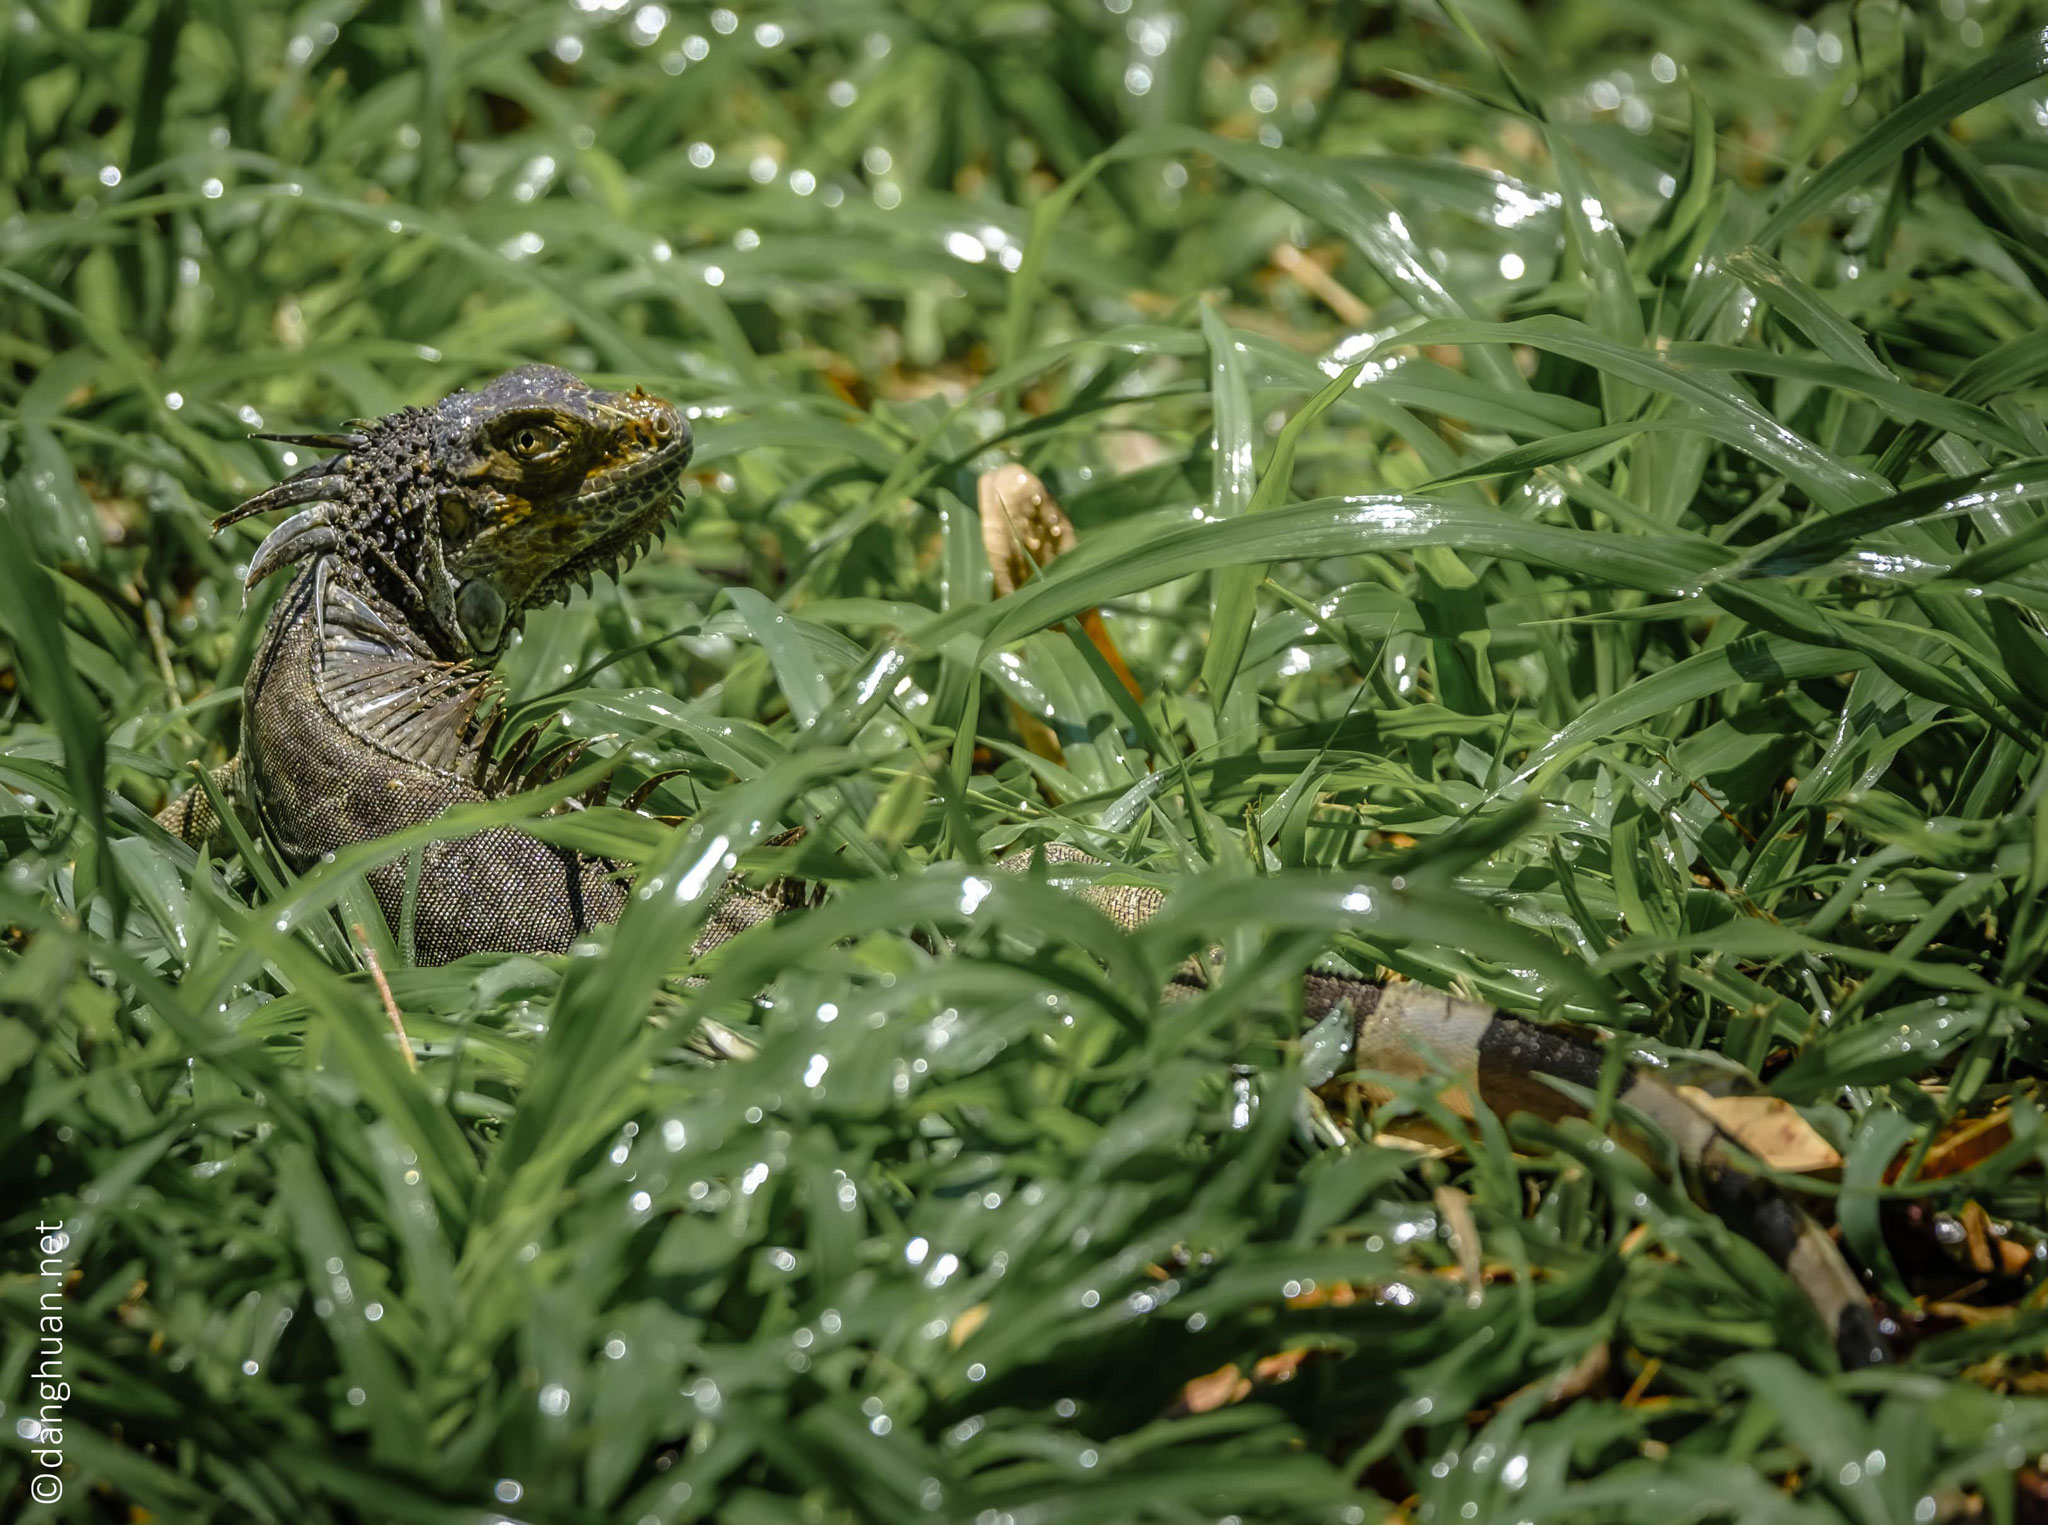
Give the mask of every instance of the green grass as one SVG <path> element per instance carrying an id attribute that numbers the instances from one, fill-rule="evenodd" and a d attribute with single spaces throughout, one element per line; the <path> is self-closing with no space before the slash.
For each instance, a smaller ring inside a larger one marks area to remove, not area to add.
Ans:
<path id="1" fill-rule="evenodd" d="M 2047 930 L 2048 54 L 2025 4 L 1822 7 L 1801 22 L 1749 0 L 1470 5 L 1468 31 L 1430 5 L 1090 2 L 606 8 L 20 0 L 0 18 L 0 616 L 9 655 L 0 746 L 0 1148 L 8 1202 L 0 1288 L 0 1511 L 27 1520 L 962 1522 L 1313 1520 L 1552 1520 L 2040 1518 L 2048 1317 L 2039 1270 L 1984 1278 L 1950 1231 L 1973 1204 L 2040 1266 Z M 700 471 L 668 550 L 532 625 L 505 670 L 522 710 L 605 742 L 624 780 L 678 768 L 654 802 L 683 832 L 611 811 L 546 824 L 660 869 L 805 821 L 829 908 L 729 948 L 706 990 L 681 981 L 696 900 L 650 900 L 573 956 L 405 968 L 348 860 L 288 884 L 260 864 L 195 862 L 147 814 L 231 747 L 253 631 L 236 576 L 258 526 L 208 539 L 209 521 L 290 463 L 247 434 L 373 416 L 537 357 L 674 397 L 697 417 Z M 1376 1144 L 1362 1110 L 1311 1097 L 1291 976 L 1330 950 L 1529 1014 L 1603 1024 L 1633 1051 L 1761 1075 L 1844 1153 L 1842 1180 L 1799 1183 L 1903 1315 L 1904 1363 L 1844 1378 L 1780 1273 L 1667 1184 L 1587 1130 L 1477 1124 L 1442 1158 Z M 970 506 L 976 469 L 1001 453 L 1039 470 L 1074 513 L 1083 549 L 1021 595 L 993 604 Z M 1135 938 L 1026 881 L 967 888 L 977 861 L 1060 834 L 1180 892 Z M 65 1497 L 29 1504 L 37 1220 L 67 1230 Z M 1296 1376 L 1198 1417 L 1171 1412 L 1191 1378 L 1308 1347 Z M 1140 712 L 1057 622 L 1098 603 L 1147 689 Z M 1921 1173 L 1944 1127 L 2003 1112 L 2007 1141 L 1962 1171 Z M 1228 950 L 1221 985 L 1198 1003 L 1161 1005 L 1165 971 L 1209 942 Z M 370 925 L 420 1063 L 405 1067 L 350 924 Z M 1476 1307 L 1452 1273 L 1461 1200 L 1494 1274 Z M 1604 1345 L 1612 1370 L 1559 1405 L 1542 1388 Z M 1061 765 L 1022 749 L 1009 700 L 1056 727 Z M 708 1059 L 707 1014 L 758 1052 Z M 1291 244 L 1342 292 L 1282 268 Z"/>

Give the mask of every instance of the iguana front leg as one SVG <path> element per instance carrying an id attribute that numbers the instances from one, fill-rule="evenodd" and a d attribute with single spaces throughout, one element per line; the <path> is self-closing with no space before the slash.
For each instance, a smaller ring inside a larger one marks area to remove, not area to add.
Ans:
<path id="1" fill-rule="evenodd" d="M 211 789 L 194 783 L 157 813 L 154 820 L 168 832 L 195 847 L 203 847 L 212 856 L 222 856 L 234 850 L 235 840 L 215 807 L 215 793 L 246 822 L 247 802 L 240 759 L 238 755 L 208 772 Z"/>

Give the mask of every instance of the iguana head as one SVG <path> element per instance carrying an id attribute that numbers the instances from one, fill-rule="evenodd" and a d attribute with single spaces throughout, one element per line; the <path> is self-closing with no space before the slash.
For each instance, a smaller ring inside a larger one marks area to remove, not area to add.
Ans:
<path id="1" fill-rule="evenodd" d="M 565 599 L 573 585 L 588 587 L 593 572 L 621 570 L 663 528 L 692 445 L 690 428 L 671 405 L 640 390 L 604 393 L 559 368 L 535 365 L 511 371 L 476 392 L 456 392 L 431 409 L 408 409 L 343 435 L 263 436 L 335 449 L 339 453 L 249 501 L 215 527 L 276 506 L 313 504 L 278 526 L 259 547 L 247 576 L 250 586 L 279 567 L 317 555 L 334 555 L 356 566 L 448 656 L 493 657 L 530 609 Z"/>

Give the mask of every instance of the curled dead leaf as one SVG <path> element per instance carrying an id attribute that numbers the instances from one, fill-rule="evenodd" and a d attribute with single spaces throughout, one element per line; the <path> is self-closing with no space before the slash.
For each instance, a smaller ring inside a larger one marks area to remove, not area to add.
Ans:
<path id="1" fill-rule="evenodd" d="M 1678 1093 L 1706 1114 L 1756 1158 L 1775 1169 L 1795 1173 L 1816 1174 L 1840 1170 L 1842 1157 L 1789 1103 L 1772 1096 L 1713 1096 L 1695 1086 L 1681 1086 Z"/>

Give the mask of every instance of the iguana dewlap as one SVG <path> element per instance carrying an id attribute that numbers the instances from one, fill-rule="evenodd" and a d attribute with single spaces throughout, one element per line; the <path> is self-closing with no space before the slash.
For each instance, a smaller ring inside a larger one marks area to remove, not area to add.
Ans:
<path id="1" fill-rule="evenodd" d="M 253 821 L 294 867 L 562 772 L 569 758 L 521 772 L 522 748 L 498 762 L 488 668 L 528 613 L 634 558 L 664 526 L 691 450 L 691 430 L 670 404 L 645 394 L 600 392 L 560 369 L 529 365 L 429 409 L 408 409 L 348 433 L 291 439 L 335 452 L 225 516 L 222 525 L 275 508 L 297 508 L 255 551 L 248 584 L 290 567 L 293 581 L 272 610 L 245 682 L 240 755 L 213 775 L 220 793 Z M 1583 1042 L 1420 986 L 1313 973 L 1304 977 L 1303 1010 L 1311 1023 L 1342 1009 L 1353 1023 L 1355 1069 L 1385 1076 L 1449 1076 L 1499 1113 L 1582 1114 L 1545 1076 L 1590 1091 L 1599 1085 L 1600 1053 Z M 626 895 L 619 867 L 503 828 L 425 848 L 411 895 L 412 957 L 433 965 L 479 951 L 562 952 L 584 930 L 617 919 Z M 1619 1100 L 1673 1141 L 1691 1184 L 1714 1209 L 1783 1265 L 1819 1311 L 1845 1365 L 1865 1365 L 1889 1355 L 1864 1295 L 1829 1238 L 1781 1192 L 1749 1173 L 1717 1125 L 1655 1078 L 1631 1071 Z M 984 480 L 981 508 L 995 563 L 1018 562 L 1018 580 L 1073 539 L 1040 481 L 1013 465 Z M 804 893 L 756 892 L 734 883 L 713 910 L 696 946 L 702 952 L 808 898 Z M 1158 890 L 1087 885 L 1079 890 L 1127 929 L 1157 913 Z M 207 793 L 194 789 L 162 812 L 160 823 L 191 842 L 209 838 L 219 824 Z M 370 883 L 394 928 L 405 919 L 409 868 L 403 857 L 371 871 Z M 1086 853 L 1056 844 L 1041 851 L 1048 865 L 1095 864 Z M 1001 866 L 1021 872 L 1030 860 L 1020 853 Z"/>

